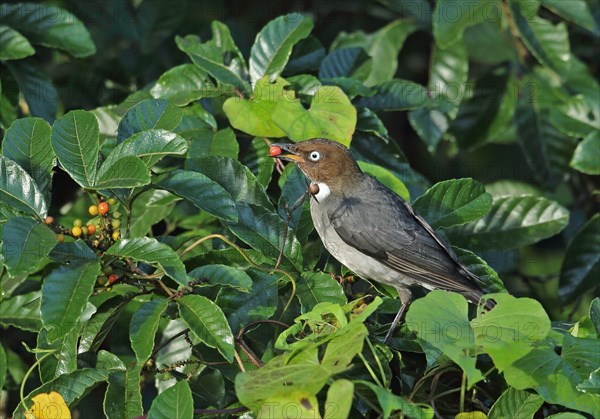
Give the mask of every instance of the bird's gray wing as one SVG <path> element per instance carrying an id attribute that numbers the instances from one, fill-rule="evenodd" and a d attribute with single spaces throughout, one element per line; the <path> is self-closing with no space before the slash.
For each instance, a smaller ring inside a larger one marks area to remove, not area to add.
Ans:
<path id="1" fill-rule="evenodd" d="M 345 243 L 375 258 L 388 267 L 425 286 L 459 292 L 476 299 L 482 294 L 477 282 L 478 278 L 459 263 L 455 254 L 425 221 L 413 211 L 409 204 L 374 179 L 369 178 L 367 187 L 369 192 L 358 197 L 344 197 L 340 200 L 335 200 L 327 205 L 327 214 L 336 232 Z"/>

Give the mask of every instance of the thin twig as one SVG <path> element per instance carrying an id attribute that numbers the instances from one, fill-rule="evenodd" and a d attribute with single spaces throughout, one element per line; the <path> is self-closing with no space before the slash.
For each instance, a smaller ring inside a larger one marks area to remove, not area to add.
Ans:
<path id="1" fill-rule="evenodd" d="M 246 370 L 240 357 L 237 351 L 234 351 L 234 356 L 239 367 L 242 372 L 246 372 Z"/>
<path id="2" fill-rule="evenodd" d="M 239 339 L 235 341 L 251 362 L 254 365 L 258 368 L 260 368 L 265 365 L 264 364 L 261 359 L 257 357 L 247 344 L 245 342 L 243 339 Z"/>

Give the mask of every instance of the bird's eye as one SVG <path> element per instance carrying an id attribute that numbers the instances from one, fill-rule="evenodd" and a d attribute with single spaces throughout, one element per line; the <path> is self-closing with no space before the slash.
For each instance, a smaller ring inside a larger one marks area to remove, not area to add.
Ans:
<path id="1" fill-rule="evenodd" d="M 310 160 L 315 161 L 315 162 L 319 160 L 321 158 L 321 154 L 317 151 L 312 151 L 309 156 Z"/>

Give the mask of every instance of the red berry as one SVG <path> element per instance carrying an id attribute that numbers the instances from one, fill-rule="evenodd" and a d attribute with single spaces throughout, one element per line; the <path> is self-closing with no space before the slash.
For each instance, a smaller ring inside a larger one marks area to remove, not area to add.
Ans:
<path id="1" fill-rule="evenodd" d="M 99 214 L 103 215 L 107 213 L 109 210 L 109 206 L 107 202 L 100 202 L 98 206 L 98 210 Z"/>
<path id="2" fill-rule="evenodd" d="M 271 147 L 270 145 L 270 151 L 269 149 L 270 156 L 274 157 L 280 155 L 282 151 L 282 150 L 280 147 L 272 145 Z"/>
<path id="3" fill-rule="evenodd" d="M 111 274 L 108 278 L 108 282 L 109 284 L 113 284 L 115 282 L 119 279 L 119 276 L 116 274 Z"/>

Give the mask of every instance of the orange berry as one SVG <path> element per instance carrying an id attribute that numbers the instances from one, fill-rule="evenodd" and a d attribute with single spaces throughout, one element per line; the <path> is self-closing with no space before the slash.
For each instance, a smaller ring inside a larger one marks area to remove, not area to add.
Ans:
<path id="1" fill-rule="evenodd" d="M 51 216 L 47 216 L 44 221 L 45 224 L 50 225 L 54 223 L 54 218 Z"/>
<path id="2" fill-rule="evenodd" d="M 79 237 L 82 233 L 82 228 L 77 226 L 76 226 L 71 229 L 72 236 L 73 235 L 75 237 Z"/>
<path id="3" fill-rule="evenodd" d="M 109 210 L 109 204 L 106 202 L 100 202 L 98 206 L 98 210 L 99 214 L 103 215 L 107 213 Z"/>
<path id="4" fill-rule="evenodd" d="M 89 236 L 90 235 L 94 235 L 96 232 L 96 226 L 93 224 L 88 224 L 87 227 Z"/>
<path id="5" fill-rule="evenodd" d="M 88 211 L 90 215 L 94 216 L 98 215 L 98 213 L 99 211 L 97 206 L 95 205 L 91 205 L 90 207 L 89 205 Z"/>

